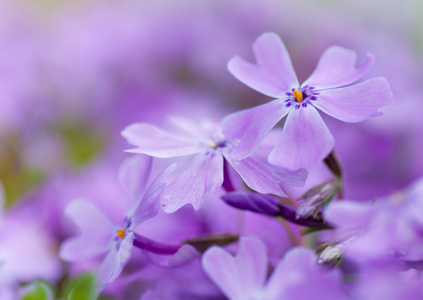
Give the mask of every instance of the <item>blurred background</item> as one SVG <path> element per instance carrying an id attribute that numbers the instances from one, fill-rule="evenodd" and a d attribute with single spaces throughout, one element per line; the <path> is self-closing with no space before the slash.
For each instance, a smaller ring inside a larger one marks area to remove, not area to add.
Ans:
<path id="1" fill-rule="evenodd" d="M 366 200 L 399 190 L 423 174 L 423 88 L 423 2 L 419 0 L 320 0 L 201 0 L 112 0 L 84 0 L 72 1 L 38 0 L 0 0 L 0 176 L 6 213 L 34 223 L 52 244 L 54 254 L 64 234 L 61 226 L 51 226 L 54 219 L 60 225 L 64 206 L 75 197 L 88 196 L 111 215 L 122 209 L 116 199 L 116 172 L 128 146 L 120 134 L 121 130 L 133 122 L 152 122 L 165 127 L 167 115 L 181 115 L 194 118 L 208 117 L 218 120 L 229 113 L 263 103 L 271 99 L 248 88 L 231 76 L 226 67 L 228 60 L 236 54 L 253 61 L 251 44 L 262 32 L 273 31 L 280 35 L 289 51 L 300 81 L 305 80 L 315 67 L 322 52 L 329 46 L 337 45 L 357 51 L 360 63 L 368 52 L 375 54 L 376 62 L 366 78 L 382 76 L 388 80 L 395 97 L 394 102 L 383 109 L 385 115 L 357 124 L 348 124 L 323 116 L 336 140 L 336 150 L 345 172 L 345 197 L 352 200 Z M 54 280 L 61 276 L 61 266 L 48 260 L 51 266 L 42 277 Z M 29 273 L 17 270 L 16 277 L 19 281 L 31 280 Z"/>
<path id="2" fill-rule="evenodd" d="M 401 187 L 422 174 L 422 130 L 420 113 L 422 106 L 423 3 L 419 0 L 323 1 L 287 0 L 243 1 L 165 1 L 108 1 L 0 0 L 0 178 L 4 188 L 6 205 L 10 205 L 59 172 L 77 172 L 95 161 L 120 162 L 126 145 L 119 133 L 127 125 L 136 121 L 163 122 L 167 114 L 202 115 L 218 119 L 228 113 L 268 101 L 266 97 L 249 89 L 232 77 L 226 69 L 227 60 L 237 54 L 252 60 L 251 44 L 258 35 L 265 31 L 273 31 L 279 34 L 287 45 L 300 81 L 304 80 L 313 70 L 321 54 L 328 46 L 339 45 L 356 51 L 363 60 L 367 51 L 376 55 L 376 62 L 368 77 L 381 76 L 387 77 L 395 96 L 394 104 L 384 108 L 385 116 L 357 124 L 347 124 L 326 118 L 336 139 L 336 150 L 344 166 L 347 180 L 346 196 L 353 199 L 366 199 L 389 192 Z"/>

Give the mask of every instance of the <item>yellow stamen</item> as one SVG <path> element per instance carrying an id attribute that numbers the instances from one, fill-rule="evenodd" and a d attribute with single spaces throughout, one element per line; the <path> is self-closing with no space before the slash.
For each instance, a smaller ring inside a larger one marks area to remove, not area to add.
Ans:
<path id="1" fill-rule="evenodd" d="M 297 101 L 298 102 L 300 102 L 300 104 L 303 100 L 303 96 L 301 92 L 298 92 L 295 88 L 293 92 L 295 97 Z"/>
<path id="2" fill-rule="evenodd" d="M 118 229 L 117 235 L 119 236 L 117 237 L 124 238 L 126 234 L 124 230 L 122 229 Z"/>
<path id="3" fill-rule="evenodd" d="M 206 143 L 204 144 L 209 147 L 214 148 L 216 147 L 216 145 L 215 141 L 211 140 L 210 140 Z"/>

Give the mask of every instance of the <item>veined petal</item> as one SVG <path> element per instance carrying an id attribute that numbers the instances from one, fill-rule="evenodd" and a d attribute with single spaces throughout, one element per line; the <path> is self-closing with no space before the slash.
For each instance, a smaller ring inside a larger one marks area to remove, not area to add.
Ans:
<path id="1" fill-rule="evenodd" d="M 187 203 L 193 204 L 194 209 L 198 210 L 207 196 L 213 193 L 216 189 L 222 185 L 223 181 L 223 157 L 219 151 L 210 150 L 208 153 L 200 153 L 194 156 L 189 165 L 162 193 L 161 201 L 164 211 L 170 213 L 175 211 Z"/>
<path id="2" fill-rule="evenodd" d="M 228 64 L 229 71 L 239 80 L 248 86 L 266 95 L 277 98 L 281 97 L 284 93 L 288 91 L 293 87 L 297 87 L 299 84 L 295 73 L 287 50 L 284 44 L 278 35 L 274 33 L 264 33 L 256 39 L 252 47 L 257 63 L 256 65 L 252 64 L 237 56 L 231 59 Z"/>
<path id="3" fill-rule="evenodd" d="M 136 227 L 144 221 L 153 217 L 157 214 L 159 210 L 160 198 L 161 194 L 166 186 L 166 182 L 167 176 L 175 170 L 177 164 L 172 164 L 162 171 L 153 181 L 147 188 L 145 192 L 138 201 L 134 202 L 132 209 L 128 214 L 128 216 L 131 220 L 131 224 L 130 228 L 132 229 Z"/>
<path id="4" fill-rule="evenodd" d="M 199 152 L 201 148 L 198 141 L 192 138 L 179 136 L 164 131 L 153 125 L 145 123 L 135 123 L 125 128 L 122 132 L 122 136 L 127 139 L 128 143 L 137 147 L 137 148 L 126 150 L 128 152 L 146 154 L 155 157 L 165 158 L 195 154 Z"/>
<path id="5" fill-rule="evenodd" d="M 318 98 L 313 104 L 327 114 L 343 121 L 348 122 L 358 122 L 373 116 L 377 116 L 381 114 L 377 110 L 391 101 L 393 96 L 388 83 L 383 77 L 377 77 L 358 84 L 340 88 L 320 91 L 320 94 Z"/>
<path id="6" fill-rule="evenodd" d="M 75 200 L 68 205 L 65 209 L 65 215 L 73 221 L 80 231 L 80 235 L 66 240 L 62 243 L 59 256 L 63 259 L 69 261 L 78 261 L 94 257 L 105 252 L 109 251 L 113 241 L 116 225 L 93 205 L 91 203 L 79 200 Z"/>
<path id="7" fill-rule="evenodd" d="M 323 53 L 316 68 L 309 78 L 304 82 L 302 86 L 308 85 L 320 89 L 331 88 L 343 86 L 350 84 L 356 81 L 366 74 L 373 64 L 375 58 L 368 52 L 366 60 L 359 68 L 356 68 L 357 55 L 356 52 L 337 46 L 332 46 Z"/>
<path id="8" fill-rule="evenodd" d="M 280 187 L 284 184 L 299 186 L 303 186 L 307 177 L 307 172 L 304 168 L 297 171 L 289 171 L 271 164 L 267 160 L 266 156 L 254 154 L 242 160 L 233 160 L 230 155 L 224 155 L 231 165 L 239 174 L 247 185 L 250 188 L 260 193 L 267 194 L 272 194 L 280 196 L 287 196 Z"/>
<path id="9" fill-rule="evenodd" d="M 100 284 L 102 285 L 101 288 L 104 288 L 106 284 L 116 279 L 119 275 L 124 267 L 131 257 L 131 253 L 133 246 L 134 235 L 131 233 L 121 240 L 115 243 L 114 246 L 107 255 L 103 261 L 98 271 L 98 279 Z"/>
<path id="10" fill-rule="evenodd" d="M 259 294 L 263 286 L 266 277 L 267 269 L 267 255 L 265 246 L 261 241 L 253 237 L 240 237 L 238 254 L 234 257 L 219 247 L 214 246 L 205 252 L 202 262 L 203 267 L 209 276 L 219 287 L 224 294 L 231 300 L 244 300 L 255 299 L 255 295 Z"/>
<path id="11" fill-rule="evenodd" d="M 285 123 L 279 142 L 269 155 L 268 160 L 271 163 L 289 170 L 297 170 L 301 168 L 311 168 L 321 161 L 330 153 L 333 148 L 335 143 L 332 135 L 317 111 L 313 106 L 309 105 L 306 107 L 301 107 L 297 109 L 293 109 L 289 114 Z"/>
<path id="12" fill-rule="evenodd" d="M 231 156 L 235 159 L 242 159 L 248 156 L 255 151 L 267 134 L 289 111 L 292 107 L 287 107 L 283 101 L 279 100 L 275 100 L 268 103 L 234 113 L 227 116 L 222 120 L 222 124 L 223 132 L 227 139 L 231 140 L 235 146 L 232 150 Z"/>

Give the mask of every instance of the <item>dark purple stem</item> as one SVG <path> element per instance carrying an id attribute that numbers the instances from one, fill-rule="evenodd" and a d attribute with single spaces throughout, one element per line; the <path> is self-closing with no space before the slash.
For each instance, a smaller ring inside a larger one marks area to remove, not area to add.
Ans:
<path id="1" fill-rule="evenodd" d="M 235 188 L 234 188 L 230 178 L 228 167 L 228 163 L 225 158 L 224 160 L 223 167 L 224 174 L 224 179 L 222 185 L 226 192 L 231 192 L 235 191 Z"/>
<path id="2" fill-rule="evenodd" d="M 144 236 L 134 233 L 135 237 L 133 244 L 134 246 L 144 250 L 158 254 L 165 255 L 170 255 L 174 254 L 179 250 L 180 246 L 163 244 L 150 239 Z"/>

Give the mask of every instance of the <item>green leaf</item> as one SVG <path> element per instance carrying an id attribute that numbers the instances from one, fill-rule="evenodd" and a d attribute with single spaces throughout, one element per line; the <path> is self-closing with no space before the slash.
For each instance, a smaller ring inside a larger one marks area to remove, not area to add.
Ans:
<path id="1" fill-rule="evenodd" d="M 96 294 L 96 282 L 94 274 L 90 273 L 85 273 L 74 279 L 70 284 L 68 290 L 67 296 L 66 300 L 95 300 L 97 295 Z"/>
<path id="2" fill-rule="evenodd" d="M 65 148 L 65 153 L 64 153 L 66 161 L 72 166 L 77 168 L 86 166 L 88 164 L 101 154 L 106 144 L 105 133 L 100 131 L 97 131 L 86 124 L 64 123 L 56 129 L 64 144 Z"/>
<path id="3" fill-rule="evenodd" d="M 21 300 L 52 300 L 53 298 L 53 293 L 50 287 L 46 284 L 40 281 L 34 284 L 31 284 L 23 289 L 28 290 L 21 298 Z"/>

